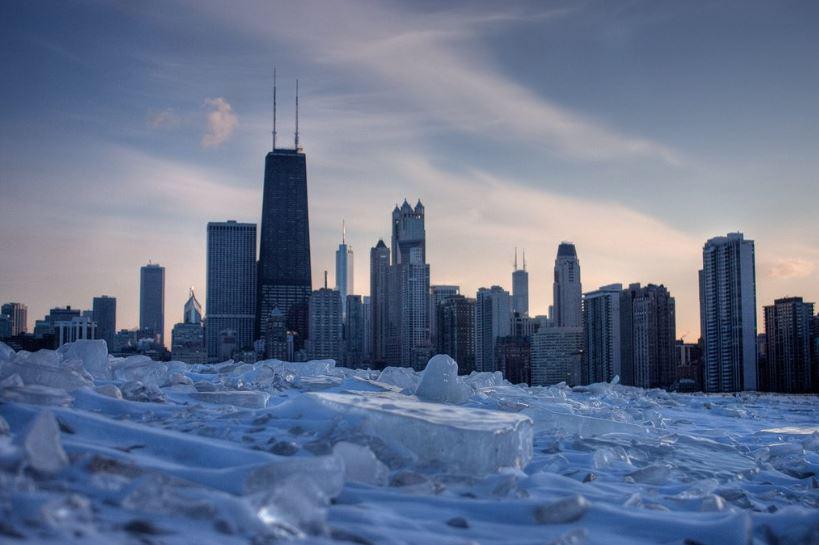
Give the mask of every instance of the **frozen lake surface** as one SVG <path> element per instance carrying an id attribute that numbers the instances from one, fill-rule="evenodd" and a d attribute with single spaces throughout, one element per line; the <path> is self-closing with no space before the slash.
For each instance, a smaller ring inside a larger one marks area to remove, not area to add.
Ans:
<path id="1" fill-rule="evenodd" d="M 288 539 L 330 544 L 645 544 L 730 545 L 819 544 L 819 397 L 746 393 L 734 395 L 674 394 L 604 383 L 572 389 L 564 385 L 531 388 L 511 385 L 495 373 L 456 377 L 450 359 L 436 356 L 425 375 L 396 367 L 380 372 L 337 368 L 332 361 L 195 364 L 153 362 L 143 357 L 111 358 L 100 340 L 69 344 L 57 352 L 15 353 L 0 342 L 0 543 L 165 544 L 266 544 Z"/>

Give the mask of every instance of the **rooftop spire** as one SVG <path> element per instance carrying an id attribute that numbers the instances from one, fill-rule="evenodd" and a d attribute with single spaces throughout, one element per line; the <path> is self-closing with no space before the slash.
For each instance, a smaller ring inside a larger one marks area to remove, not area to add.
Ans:
<path id="1" fill-rule="evenodd" d="M 523 269 L 525 272 L 526 268 L 526 264 L 525 249 L 523 249 Z"/>
<path id="2" fill-rule="evenodd" d="M 276 68 L 274 64 L 273 81 L 273 119 L 272 138 L 273 152 L 276 148 L 276 138 L 277 134 L 276 125 L 276 94 L 277 96 L 276 89 L 277 91 L 276 82 Z"/>
<path id="3" fill-rule="evenodd" d="M 298 83 L 298 79 L 296 79 L 296 84 L 295 107 L 295 149 L 298 150 L 299 148 L 299 104 Z"/>
<path id="4" fill-rule="evenodd" d="M 514 270 L 517 271 L 518 269 L 517 249 L 517 247 L 515 247 L 515 251 L 514 266 Z"/>
<path id="5" fill-rule="evenodd" d="M 344 219 L 342 221 L 342 244 L 345 244 L 346 246 L 346 223 Z"/>
<path id="6" fill-rule="evenodd" d="M 328 271 L 326 270 L 324 270 L 324 289 L 327 289 L 328 287 Z"/>

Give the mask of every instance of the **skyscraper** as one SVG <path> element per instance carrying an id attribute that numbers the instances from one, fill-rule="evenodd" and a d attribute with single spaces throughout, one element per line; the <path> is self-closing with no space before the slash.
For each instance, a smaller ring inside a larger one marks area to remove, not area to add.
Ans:
<path id="1" fill-rule="evenodd" d="M 449 355 L 457 362 L 459 374 L 468 374 L 475 370 L 475 300 L 467 298 L 461 295 L 455 295 L 444 299 L 436 308 L 437 312 L 437 317 L 436 321 L 437 329 L 436 337 L 437 341 L 436 349 L 437 353 Z"/>
<path id="2" fill-rule="evenodd" d="M 160 345 L 164 346 L 164 318 L 165 286 L 165 269 L 158 264 L 149 264 L 141 267 L 140 286 L 140 330 L 151 335 Z"/>
<path id="3" fill-rule="evenodd" d="M 518 269 L 517 248 L 515 248 L 515 255 L 514 270 L 512 276 L 512 311 L 518 313 L 523 316 L 528 316 L 529 308 L 529 281 L 528 272 L 526 268 L 525 250 L 523 254 L 522 268 Z"/>
<path id="4" fill-rule="evenodd" d="M 93 308 L 92 313 L 93 321 L 97 323 L 96 338 L 105 340 L 109 350 L 112 350 L 114 339 L 116 332 L 116 298 L 105 295 L 93 298 Z"/>
<path id="5" fill-rule="evenodd" d="M 426 262 L 425 211 L 420 199 L 413 209 L 405 199 L 400 209 L 396 206 L 392 213 L 392 262 L 389 275 L 389 291 L 387 305 L 388 324 L 386 354 L 387 363 L 423 369 L 431 352 L 429 324 L 429 299 L 430 273 L 429 266 Z"/>
<path id="6" fill-rule="evenodd" d="M 253 348 L 256 314 L 256 248 L 257 232 L 256 225 L 251 223 L 239 223 L 233 220 L 224 222 L 210 222 L 207 226 L 207 269 L 205 341 L 208 357 L 212 361 L 223 360 L 224 352 L 219 346 L 222 331 L 231 331 L 230 339 L 240 351 Z"/>
<path id="7" fill-rule="evenodd" d="M 531 385 L 549 385 L 565 382 L 572 387 L 580 382 L 580 371 L 583 347 L 583 327 L 547 327 L 541 329 L 531 337 Z"/>
<path id="8" fill-rule="evenodd" d="M 500 286 L 493 286 L 489 288 L 481 288 L 477 291 L 475 317 L 475 358 L 476 370 L 480 372 L 491 372 L 499 370 L 496 366 L 495 349 L 497 338 L 509 336 L 511 331 L 511 321 L 512 315 L 510 294 Z"/>
<path id="9" fill-rule="evenodd" d="M 189 297 L 183 308 L 183 321 L 175 325 L 172 331 L 171 357 L 175 360 L 190 363 L 206 363 L 208 359 L 204 341 L 204 334 L 202 324 L 202 311 L 201 306 L 195 296 L 193 288 L 189 292 Z"/>
<path id="10" fill-rule="evenodd" d="M 335 268 L 336 290 L 340 293 L 342 304 L 342 319 L 346 319 L 346 311 L 347 295 L 352 295 L 354 292 L 353 284 L 354 270 L 354 256 L 352 247 L 346 243 L 346 224 L 342 225 L 342 242 L 336 251 Z"/>
<path id="11" fill-rule="evenodd" d="M 309 359 L 333 359 L 340 362 L 342 345 L 341 299 L 338 291 L 327 287 L 325 274 L 325 286 L 311 293 L 308 306 L 309 328 L 309 337 L 306 343 L 307 354 Z"/>
<path id="12" fill-rule="evenodd" d="M 745 390 L 756 390 L 758 386 L 757 374 L 755 260 L 753 241 L 744 239 L 743 233 L 729 233 L 728 235 L 709 239 L 703 247 L 703 268 L 700 272 L 700 300 L 702 332 L 704 351 L 703 389 L 707 392 L 725 392 Z"/>
<path id="13" fill-rule="evenodd" d="M 288 330 L 294 333 L 295 350 L 301 349 L 308 335 L 307 311 L 312 288 L 306 161 L 306 157 L 298 141 L 298 88 L 296 98 L 296 124 L 294 149 L 277 148 L 275 140 L 276 130 L 274 112 L 273 149 L 266 155 L 265 166 L 258 273 L 256 337 L 261 338 L 266 330 L 270 313 L 277 307 L 284 313 Z"/>
<path id="14" fill-rule="evenodd" d="M 676 323 L 675 300 L 664 286 L 651 284 L 641 287 L 639 283 L 635 283 L 623 290 L 620 300 L 621 364 L 621 380 L 622 384 L 650 388 L 668 388 L 674 383 L 677 358 L 676 351 Z"/>
<path id="15" fill-rule="evenodd" d="M 559 246 L 554 268 L 553 300 L 554 306 L 554 327 L 582 327 L 582 291 L 579 262 L 574 244 L 567 242 L 562 242 Z"/>
<path id="16" fill-rule="evenodd" d="M 789 297 L 775 300 L 773 305 L 764 307 L 764 313 L 767 353 L 764 368 L 760 370 L 760 390 L 789 393 L 803 393 L 811 391 L 813 380 L 811 334 L 814 304 L 804 302 L 801 297 Z"/>
<path id="17" fill-rule="evenodd" d="M 372 363 L 377 367 L 382 367 L 386 361 L 386 347 L 388 327 L 387 309 L 389 293 L 390 250 L 380 238 L 378 242 L 370 251 L 370 308 L 371 346 L 370 350 Z"/>
<path id="18" fill-rule="evenodd" d="M 12 302 L 3 304 L 0 310 L 0 314 L 8 316 L 10 321 L 11 335 L 16 336 L 27 332 L 27 307 L 25 304 Z"/>
<path id="19" fill-rule="evenodd" d="M 585 294 L 583 304 L 583 319 L 584 345 L 581 374 L 581 381 L 585 384 L 611 381 L 615 375 L 621 375 L 621 332 L 620 301 L 622 289 L 622 284 L 611 284 L 594 291 Z"/>

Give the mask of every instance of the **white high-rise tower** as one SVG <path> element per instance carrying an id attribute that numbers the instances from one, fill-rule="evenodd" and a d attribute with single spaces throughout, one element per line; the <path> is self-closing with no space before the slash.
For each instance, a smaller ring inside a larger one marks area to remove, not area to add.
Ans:
<path id="1" fill-rule="evenodd" d="M 346 241 L 346 223 L 342 223 L 342 242 L 339 246 L 336 252 L 336 285 L 335 289 L 339 292 L 341 299 L 342 318 L 346 318 L 346 303 L 347 295 L 353 294 L 354 258 L 353 249 Z"/>

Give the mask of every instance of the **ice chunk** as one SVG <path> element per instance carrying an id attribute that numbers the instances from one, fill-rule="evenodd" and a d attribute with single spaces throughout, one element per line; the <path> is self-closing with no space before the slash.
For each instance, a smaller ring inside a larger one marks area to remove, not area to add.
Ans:
<path id="1" fill-rule="evenodd" d="M 574 522 L 583 517 L 589 507 L 589 503 L 583 495 L 575 495 L 554 502 L 550 504 L 537 507 L 534 515 L 536 522 L 544 524 L 562 524 Z"/>
<path id="2" fill-rule="evenodd" d="M 74 399 L 65 390 L 37 385 L 9 387 L 0 390 L 0 399 L 7 402 L 12 402 L 42 405 L 53 405 L 62 406 L 67 405 Z"/>
<path id="3" fill-rule="evenodd" d="M 249 408 L 264 408 L 270 396 L 268 393 L 259 391 L 221 391 L 217 392 L 195 392 L 188 394 L 191 398 L 197 401 L 208 403 L 223 404 Z"/>
<path id="4" fill-rule="evenodd" d="M 15 352 L 11 347 L 4 343 L 0 341 L 0 362 L 6 361 L 11 359 Z"/>
<path id="5" fill-rule="evenodd" d="M 112 377 L 111 370 L 108 359 L 108 348 L 105 340 L 79 340 L 74 342 L 65 344 L 58 349 L 58 353 L 62 355 L 64 359 L 79 359 L 82 363 L 85 370 L 95 378 L 107 379 Z"/>
<path id="6" fill-rule="evenodd" d="M 344 461 L 346 479 L 351 481 L 378 486 L 383 486 L 387 484 L 389 471 L 387 467 L 378 459 L 369 447 L 346 442 L 340 442 L 335 445 L 333 449 L 333 453 Z"/>
<path id="7" fill-rule="evenodd" d="M 63 360 L 62 355 L 52 350 L 40 350 L 33 353 L 22 351 L 18 353 L 8 362 L 4 363 L 0 371 L 0 380 L 17 373 L 26 385 L 38 385 L 64 389 L 69 391 L 85 386 L 91 385 L 93 381 L 92 377 L 85 371 L 79 359 Z"/>
<path id="8" fill-rule="evenodd" d="M 121 390 L 121 394 L 126 400 L 142 402 L 165 402 L 165 396 L 155 383 L 144 384 L 140 381 L 129 381 L 122 385 Z"/>
<path id="9" fill-rule="evenodd" d="M 376 381 L 396 386 L 407 392 L 414 392 L 417 388 L 420 381 L 420 376 L 413 369 L 402 367 L 386 367 L 380 374 Z"/>
<path id="10" fill-rule="evenodd" d="M 476 390 L 484 388 L 488 388 L 500 386 L 505 383 L 502 373 L 500 371 L 492 372 L 479 372 L 473 371 L 471 374 L 464 378 L 464 382 L 471 387 Z"/>
<path id="11" fill-rule="evenodd" d="M 629 473 L 626 477 L 627 481 L 637 483 L 657 485 L 664 484 L 668 479 L 671 473 L 670 468 L 666 465 L 651 465 Z"/>
<path id="12" fill-rule="evenodd" d="M 459 365 L 448 355 L 439 354 L 430 359 L 422 374 L 420 383 L 415 393 L 421 400 L 443 403 L 461 403 L 467 400 L 472 390 L 460 381 L 457 374 Z"/>
<path id="13" fill-rule="evenodd" d="M 27 465 L 35 471 L 42 474 L 49 475 L 57 473 L 70 463 L 61 443 L 59 426 L 56 419 L 50 409 L 40 412 L 29 425 L 23 436 L 22 445 Z"/>
<path id="14" fill-rule="evenodd" d="M 5 388 L 20 387 L 25 385 L 22 379 L 19 374 L 15 373 L 0 381 L 0 388 Z"/>
<path id="15" fill-rule="evenodd" d="M 168 379 L 169 371 L 168 365 L 162 362 L 155 361 L 144 355 L 134 355 L 116 363 L 114 369 L 114 374 L 116 379 L 126 381 L 138 381 L 146 385 L 150 385 L 161 386 L 167 383 Z"/>
<path id="16" fill-rule="evenodd" d="M 117 399 L 123 399 L 123 395 L 119 388 L 112 384 L 106 384 L 96 387 L 94 390 L 98 393 L 110 397 Z"/>
<path id="17" fill-rule="evenodd" d="M 442 463 L 453 470 L 479 474 L 491 473 L 502 467 L 523 468 L 532 457 L 532 422 L 528 417 L 516 414 L 421 402 L 396 394 L 351 395 L 313 392 L 303 396 L 343 417 L 362 417 L 364 432 L 410 451 L 423 463 Z"/>

